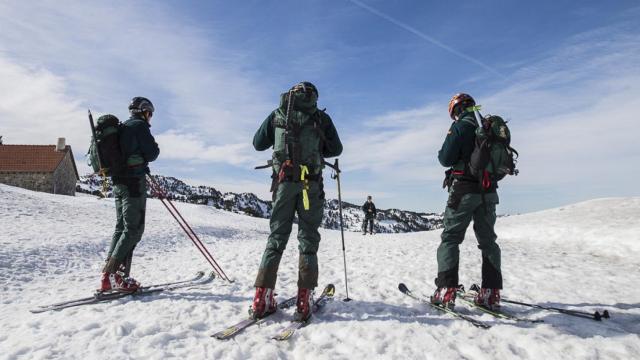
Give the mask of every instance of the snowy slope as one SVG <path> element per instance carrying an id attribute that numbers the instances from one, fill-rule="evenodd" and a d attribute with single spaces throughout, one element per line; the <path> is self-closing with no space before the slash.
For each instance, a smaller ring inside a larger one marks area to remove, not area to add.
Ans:
<path id="1" fill-rule="evenodd" d="M 507 307 L 523 316 L 544 319 L 545 324 L 515 324 L 477 315 L 495 326 L 483 331 L 417 304 L 397 291 L 397 282 L 404 281 L 417 293 L 430 293 L 436 269 L 435 253 L 439 240 L 439 231 L 364 237 L 356 233 L 346 233 L 351 303 L 334 302 L 287 343 L 275 343 L 269 338 L 284 326 L 291 312 L 275 315 L 264 324 L 223 343 L 208 336 L 245 315 L 253 294 L 252 284 L 269 229 L 267 220 L 185 203 L 176 204 L 225 269 L 237 281 L 232 284 L 215 283 L 203 287 L 40 314 L 28 313 L 33 306 L 86 295 L 95 289 L 114 221 L 114 201 L 87 196 L 69 197 L 32 192 L 0 184 L 0 359 L 120 359 L 124 358 L 255 359 L 572 359 L 640 359 L 640 290 L 638 283 L 640 248 L 640 198 L 596 200 L 549 211 L 500 219 L 497 230 L 503 251 L 504 297 L 582 310 L 608 309 L 613 317 L 603 323 L 518 307 Z M 208 266 L 157 200 L 150 200 L 147 213 L 147 229 L 134 257 L 133 272 L 145 284 L 185 278 Z M 338 298 L 344 297 L 340 232 L 321 229 L 323 238 L 320 251 L 321 283 L 335 282 Z M 461 280 L 465 285 L 479 279 L 480 255 L 471 232 L 461 248 Z M 294 238 L 283 256 L 277 290 L 282 294 L 294 294 L 296 284 L 297 249 Z"/>

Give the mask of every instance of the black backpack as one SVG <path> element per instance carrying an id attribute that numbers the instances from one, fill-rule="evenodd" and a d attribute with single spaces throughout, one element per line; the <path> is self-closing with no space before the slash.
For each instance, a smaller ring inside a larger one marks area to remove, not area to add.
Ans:
<path id="1" fill-rule="evenodd" d="M 486 190 L 508 175 L 517 175 L 519 172 L 516 167 L 518 152 L 510 146 L 511 137 L 509 128 L 504 120 L 500 116 L 492 115 L 481 117 L 481 125 L 476 130 L 475 146 L 469 162 L 469 168 L 472 175 L 481 181 L 482 187 Z"/>
<path id="2" fill-rule="evenodd" d="M 126 160 L 120 147 L 119 134 L 121 126 L 119 119 L 115 116 L 110 114 L 101 116 L 94 126 L 92 114 L 89 111 L 89 117 L 93 135 L 91 139 L 88 156 L 89 164 L 96 173 L 107 176 L 116 176 L 125 174 L 127 167 Z"/>

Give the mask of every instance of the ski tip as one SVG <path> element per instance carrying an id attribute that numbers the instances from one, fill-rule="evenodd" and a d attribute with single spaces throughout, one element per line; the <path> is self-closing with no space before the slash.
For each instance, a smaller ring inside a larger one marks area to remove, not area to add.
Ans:
<path id="1" fill-rule="evenodd" d="M 196 276 L 200 276 L 201 277 L 205 275 L 205 272 L 203 271 L 197 271 L 196 274 Z"/>
<path id="2" fill-rule="evenodd" d="M 398 288 L 402 293 L 408 293 L 409 291 L 409 290 L 405 284 L 403 283 L 399 283 Z"/>

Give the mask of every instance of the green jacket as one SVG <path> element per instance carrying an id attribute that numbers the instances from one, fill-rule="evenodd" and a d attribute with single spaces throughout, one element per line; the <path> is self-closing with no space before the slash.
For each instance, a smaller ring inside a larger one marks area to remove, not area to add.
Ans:
<path id="1" fill-rule="evenodd" d="M 477 126 L 477 122 L 473 112 L 467 112 L 461 115 L 459 120 L 453 122 L 446 137 L 441 149 L 438 154 L 438 159 L 442 166 L 447 167 L 454 167 L 458 170 L 463 170 L 465 164 L 469 162 L 472 153 L 475 146 L 475 133 Z"/>
<path id="2" fill-rule="evenodd" d="M 320 116 L 323 118 L 321 122 L 324 126 L 323 130 L 326 138 L 326 142 L 324 142 L 322 152 L 323 157 L 328 158 L 338 156 L 342 153 L 343 147 L 338 135 L 337 131 L 329 115 L 320 110 Z M 263 122 L 255 134 L 253 140 L 253 146 L 258 151 L 262 151 L 266 150 L 274 145 L 275 137 L 275 133 L 273 124 L 273 120 L 275 115 L 275 109 Z"/>
<path id="3" fill-rule="evenodd" d="M 157 159 L 160 151 L 158 145 L 155 140 L 150 131 L 150 125 L 141 118 L 133 117 L 123 123 L 120 133 L 120 139 L 121 149 L 127 161 L 129 168 L 127 172 L 127 176 L 143 176 L 149 172 L 148 163 Z"/>

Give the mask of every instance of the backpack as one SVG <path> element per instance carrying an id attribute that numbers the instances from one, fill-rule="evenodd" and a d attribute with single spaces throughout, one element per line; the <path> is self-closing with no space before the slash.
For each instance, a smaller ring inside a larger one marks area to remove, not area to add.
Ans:
<path id="1" fill-rule="evenodd" d="M 95 172 L 107 176 L 116 176 L 125 174 L 127 167 L 126 161 L 121 149 L 119 139 L 119 133 L 121 124 L 118 118 L 113 115 L 104 115 L 98 118 L 97 122 L 94 126 L 92 114 L 90 112 L 89 117 L 93 135 L 92 136 L 88 154 L 88 163 Z"/>
<path id="2" fill-rule="evenodd" d="M 510 146 L 511 137 L 509 129 L 506 122 L 499 116 L 493 115 L 489 115 L 481 119 L 481 126 L 477 126 L 476 133 L 475 146 L 469 162 L 469 168 L 472 176 L 480 180 L 484 190 L 501 180 L 507 175 L 517 175 L 519 172 L 516 167 L 518 152 Z"/>
<path id="3" fill-rule="evenodd" d="M 296 107 L 296 92 L 290 97 L 288 93 L 284 93 L 281 98 L 281 105 L 276 111 L 273 119 L 274 133 L 274 143 L 272 159 L 272 165 L 275 174 L 280 174 L 284 163 L 290 161 L 295 175 L 300 166 L 306 166 L 309 175 L 318 175 L 324 167 L 322 152 L 324 137 L 322 129 L 322 118 L 320 110 L 310 111 L 303 111 Z M 289 107 L 289 98 L 292 103 Z"/>

